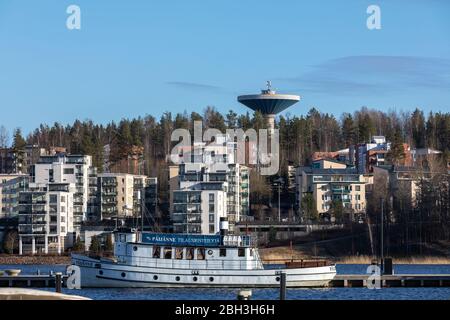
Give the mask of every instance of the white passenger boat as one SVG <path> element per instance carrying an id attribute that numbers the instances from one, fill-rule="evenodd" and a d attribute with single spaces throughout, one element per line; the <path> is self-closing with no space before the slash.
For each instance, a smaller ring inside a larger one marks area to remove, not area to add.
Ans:
<path id="1" fill-rule="evenodd" d="M 284 265 L 283 268 L 265 268 L 258 253 L 258 249 L 252 244 L 250 236 L 242 235 L 215 235 L 173 234 L 142 232 L 122 230 L 115 232 L 114 257 L 110 259 L 101 258 L 97 259 L 84 255 L 72 254 L 72 263 L 81 269 L 81 287 L 216 287 L 237 287 L 241 288 L 250 287 L 279 287 L 282 271 L 286 274 L 286 287 L 325 287 L 336 275 L 335 266 L 323 263 L 311 264 L 298 263 Z"/>

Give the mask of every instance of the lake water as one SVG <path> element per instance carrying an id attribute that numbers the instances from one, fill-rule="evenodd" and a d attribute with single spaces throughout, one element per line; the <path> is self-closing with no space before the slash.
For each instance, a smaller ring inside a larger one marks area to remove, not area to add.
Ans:
<path id="1" fill-rule="evenodd" d="M 377 290 L 372 290 L 365 288 L 325 288 L 311 289 L 287 289 L 287 298 L 295 300 L 340 300 L 450 300 L 450 288 L 384 288 Z M 73 290 L 63 289 L 63 293 L 80 295 L 97 300 L 219 300 L 236 300 L 237 289 L 222 289 L 162 288 L 140 289 L 90 289 Z M 450 265 L 394 265 L 394 272 L 398 274 L 450 274 Z M 42 275 L 51 272 L 65 272 L 65 266 L 59 265 L 0 265 L 0 270 L 17 268 L 22 270 L 22 274 L 35 274 L 39 270 Z M 279 289 L 252 289 L 252 300 L 269 299 L 279 299 Z M 337 265 L 337 274 L 366 274 L 367 265 Z M 54 291 L 51 287 L 43 290 Z"/>

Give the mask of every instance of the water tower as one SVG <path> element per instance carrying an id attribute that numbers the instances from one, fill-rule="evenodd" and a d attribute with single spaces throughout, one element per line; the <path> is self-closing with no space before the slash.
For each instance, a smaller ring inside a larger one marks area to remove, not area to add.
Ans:
<path id="1" fill-rule="evenodd" d="M 274 90 L 271 89 L 271 82 L 267 81 L 267 90 L 261 90 L 261 94 L 248 95 L 244 95 L 238 96 L 238 101 L 253 110 L 258 111 L 262 113 L 266 121 L 268 129 L 273 130 L 274 128 L 274 123 L 276 114 L 280 113 L 300 100 L 300 96 L 296 95 L 281 94 L 277 94 Z"/>

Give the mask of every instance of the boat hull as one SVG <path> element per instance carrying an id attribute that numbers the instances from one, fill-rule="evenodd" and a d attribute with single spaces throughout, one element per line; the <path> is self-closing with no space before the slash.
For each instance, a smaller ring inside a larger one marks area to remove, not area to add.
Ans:
<path id="1" fill-rule="evenodd" d="M 167 268 L 140 267 L 102 261 L 79 255 L 72 255 L 72 263 L 80 268 L 81 274 L 81 287 L 120 288 L 178 287 L 205 287 L 248 288 L 268 288 L 280 286 L 281 271 L 286 273 L 286 287 L 326 287 L 336 274 L 335 266 L 330 266 L 307 268 L 271 269 L 228 270 L 220 269 L 200 269 L 196 270 Z"/>

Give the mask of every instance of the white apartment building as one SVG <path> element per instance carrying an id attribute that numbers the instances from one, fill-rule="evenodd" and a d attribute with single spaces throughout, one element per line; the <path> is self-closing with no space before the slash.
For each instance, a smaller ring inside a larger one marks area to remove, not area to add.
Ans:
<path id="1" fill-rule="evenodd" d="M 19 235 L 19 254 L 36 254 L 61 253 L 72 246 L 75 239 L 74 220 L 74 200 L 76 192 L 76 185 L 72 183 L 60 184 L 55 183 L 47 184 L 36 184 L 34 183 L 29 185 L 29 190 L 20 192 L 19 197 L 19 223 L 18 227 Z"/>
<path id="2" fill-rule="evenodd" d="M 227 201 L 227 193 L 222 189 L 223 185 L 222 183 L 210 184 L 199 190 L 180 190 L 174 191 L 173 210 L 172 219 L 175 233 L 191 233 L 214 234 L 219 231 L 219 225 L 220 217 L 226 217 Z M 213 190 L 214 186 L 220 190 Z M 212 188 L 206 190 L 204 188 Z"/>
<path id="3" fill-rule="evenodd" d="M 220 217 L 227 217 L 229 221 L 229 230 L 233 233 L 235 223 L 246 217 L 249 210 L 249 169 L 245 166 L 235 163 L 236 155 L 236 142 L 230 142 L 226 135 L 217 136 L 214 144 L 197 143 L 193 146 L 180 151 L 180 164 L 176 167 L 172 166 L 169 171 L 171 203 L 171 216 L 175 232 L 214 234 L 219 232 L 219 225 Z M 193 201 L 185 202 L 187 198 Z"/>
<path id="4" fill-rule="evenodd" d="M 71 184 L 75 184 L 75 190 L 73 203 L 74 225 L 75 231 L 79 233 L 82 221 L 87 220 L 88 210 L 90 206 L 89 200 L 93 198 L 91 193 L 97 190 L 90 188 L 90 178 L 95 175 L 95 168 L 92 167 L 92 160 L 91 156 L 85 155 L 72 155 L 58 154 L 51 156 L 41 156 L 37 163 L 32 167 L 31 174 L 31 182 L 38 184 L 50 184 L 54 183 Z"/>

